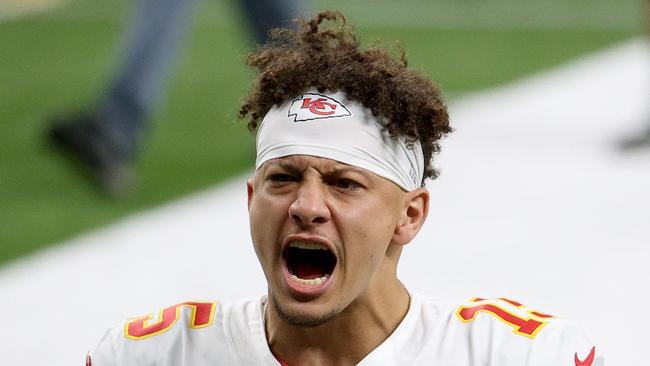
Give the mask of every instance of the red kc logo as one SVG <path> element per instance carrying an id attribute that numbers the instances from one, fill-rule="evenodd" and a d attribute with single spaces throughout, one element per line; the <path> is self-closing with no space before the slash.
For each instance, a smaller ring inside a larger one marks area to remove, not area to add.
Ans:
<path id="1" fill-rule="evenodd" d="M 293 100 L 293 101 L 289 108 L 288 116 L 294 116 L 294 122 L 298 122 L 332 118 L 350 116 L 353 114 L 343 104 L 330 96 L 316 93 L 304 93 L 300 98 Z"/>
<path id="2" fill-rule="evenodd" d="M 304 109 L 309 109 L 313 113 L 319 115 L 330 115 L 334 114 L 337 107 L 337 105 L 332 103 L 327 102 L 328 98 L 321 97 L 312 101 L 312 98 L 304 98 L 301 108 Z"/>

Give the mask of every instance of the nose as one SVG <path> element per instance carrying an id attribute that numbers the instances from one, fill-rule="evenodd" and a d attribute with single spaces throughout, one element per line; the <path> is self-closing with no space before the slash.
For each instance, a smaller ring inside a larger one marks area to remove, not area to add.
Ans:
<path id="1" fill-rule="evenodd" d="M 298 190 L 296 198 L 289 208 L 289 215 L 295 223 L 301 226 L 308 226 L 318 224 L 322 224 L 330 220 L 331 213 L 327 204 L 324 189 L 321 182 L 314 181 L 310 182 L 304 182 Z"/>

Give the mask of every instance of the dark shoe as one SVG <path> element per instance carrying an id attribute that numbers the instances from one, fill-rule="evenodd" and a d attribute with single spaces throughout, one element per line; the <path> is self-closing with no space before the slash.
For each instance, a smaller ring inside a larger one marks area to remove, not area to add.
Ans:
<path id="1" fill-rule="evenodd" d="M 75 117 L 54 120 L 48 132 L 48 138 L 55 145 L 70 159 L 78 165 L 102 192 L 114 198 L 124 197 L 133 189 L 133 180 L 134 176 L 131 160 L 121 155 L 111 142 L 100 130 L 97 126 L 97 121 L 92 117 L 82 115 Z"/>
<path id="2" fill-rule="evenodd" d="M 620 142 L 620 146 L 621 150 L 625 151 L 629 151 L 638 149 L 643 148 L 650 148 L 650 126 L 646 130 L 641 133 L 634 136 L 629 137 L 625 139 Z"/>

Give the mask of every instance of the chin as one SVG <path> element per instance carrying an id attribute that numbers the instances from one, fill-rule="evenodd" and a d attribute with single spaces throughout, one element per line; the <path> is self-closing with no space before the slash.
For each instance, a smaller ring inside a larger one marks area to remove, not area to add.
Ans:
<path id="1" fill-rule="evenodd" d="M 308 328 L 312 327 L 316 327 L 326 323 L 335 317 L 341 312 L 337 308 L 321 311 L 305 309 L 313 306 L 304 303 L 296 306 L 303 309 L 296 309 L 289 305 L 285 304 L 278 300 L 275 296 L 271 295 L 269 300 L 270 304 L 282 321 L 297 327 L 304 327 Z"/>

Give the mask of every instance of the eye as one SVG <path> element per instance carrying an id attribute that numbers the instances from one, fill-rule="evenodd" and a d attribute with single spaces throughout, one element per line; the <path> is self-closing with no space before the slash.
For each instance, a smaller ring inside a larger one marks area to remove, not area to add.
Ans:
<path id="1" fill-rule="evenodd" d="M 362 187 L 360 184 L 350 179 L 342 178 L 337 178 L 327 182 L 331 185 L 337 188 L 348 190 L 360 188 Z"/>
<path id="2" fill-rule="evenodd" d="M 280 183 L 289 182 L 298 180 L 297 178 L 291 175 L 282 173 L 278 173 L 274 174 L 271 174 L 266 178 L 268 181 Z"/>

